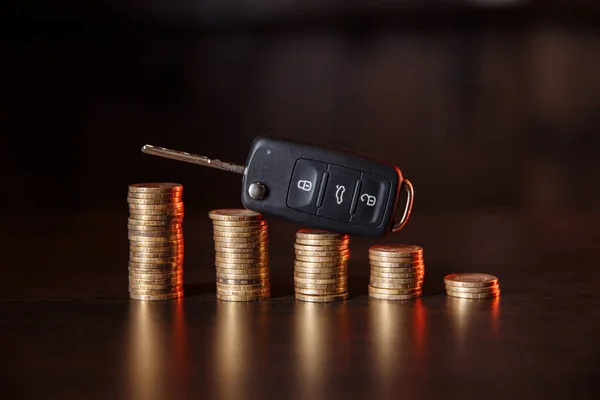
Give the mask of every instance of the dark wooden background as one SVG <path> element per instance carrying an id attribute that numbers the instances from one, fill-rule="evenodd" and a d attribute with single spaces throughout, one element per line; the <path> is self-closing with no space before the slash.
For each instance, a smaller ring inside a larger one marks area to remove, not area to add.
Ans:
<path id="1" fill-rule="evenodd" d="M 596 398 L 598 371 L 600 228 L 600 7 L 594 1 L 289 1 L 29 1 L 4 3 L 1 14 L 0 119 L 2 287 L 0 294 L 0 394 L 5 398 L 374 398 L 512 398 Z M 193 152 L 243 164 L 251 141 L 257 134 L 308 140 L 357 150 L 396 163 L 416 187 L 414 214 L 403 232 L 380 239 L 352 238 L 351 299 L 343 304 L 320 306 L 292 302 L 293 223 L 270 219 L 273 299 L 259 304 L 215 303 L 209 209 L 240 206 L 240 176 L 144 155 L 139 150 L 146 143 Z M 176 181 L 185 185 L 186 297 L 182 302 L 155 304 L 129 302 L 127 294 L 126 185 L 146 181 Z M 374 243 L 410 242 L 424 246 L 427 266 L 426 295 L 416 302 L 396 304 L 369 301 L 365 293 L 368 276 L 367 248 Z M 477 271 L 498 274 L 504 291 L 500 302 L 462 302 L 444 297 L 442 277 L 448 272 Z"/>

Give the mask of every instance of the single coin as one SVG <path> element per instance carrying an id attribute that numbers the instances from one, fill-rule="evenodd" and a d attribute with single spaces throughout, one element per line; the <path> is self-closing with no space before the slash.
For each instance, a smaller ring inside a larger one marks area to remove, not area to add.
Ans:
<path id="1" fill-rule="evenodd" d="M 383 278 L 376 276 L 371 276 L 370 278 L 371 282 L 385 283 L 390 284 L 421 284 L 424 280 L 424 275 L 420 275 L 422 276 L 414 276 L 410 278 L 398 279 Z M 378 287 L 377 285 L 373 285 L 373 286 Z"/>
<path id="2" fill-rule="evenodd" d="M 348 275 L 348 267 L 335 267 L 315 269 L 314 268 L 294 267 L 294 274 L 338 274 L 343 275 L 341 274 Z"/>
<path id="3" fill-rule="evenodd" d="M 484 273 L 457 273 L 446 275 L 444 278 L 445 283 L 448 285 L 464 287 L 484 287 L 493 286 L 498 284 L 498 278 L 492 275 Z"/>
<path id="4" fill-rule="evenodd" d="M 340 277 L 334 278 L 306 278 L 302 277 L 294 276 L 294 283 L 308 284 L 331 285 L 335 285 L 344 283 L 344 284 L 348 282 L 348 275 Z"/>
<path id="5" fill-rule="evenodd" d="M 315 250 L 309 250 L 309 251 L 297 249 L 295 251 L 295 255 L 307 256 L 330 257 L 350 256 L 350 253 L 348 249 L 344 250 L 329 251 Z"/>
<path id="6" fill-rule="evenodd" d="M 141 295 L 155 295 L 172 294 L 177 292 L 183 289 L 182 287 L 174 288 L 170 288 L 148 289 L 141 289 L 133 287 L 134 288 L 130 287 L 128 289 L 130 293 L 135 293 Z"/>
<path id="7" fill-rule="evenodd" d="M 319 261 L 318 262 L 304 261 L 295 259 L 293 264 L 297 267 L 312 268 L 325 268 L 332 267 L 347 266 L 348 262 L 345 260 L 340 261 L 339 259 L 335 259 L 332 261 L 323 262 Z"/>
<path id="8" fill-rule="evenodd" d="M 446 289 L 447 296 L 448 295 L 454 297 L 464 298 L 469 299 L 477 299 L 497 297 L 500 295 L 500 289 L 495 290 L 497 291 L 486 293 L 469 293 L 453 291 Z"/>
<path id="9" fill-rule="evenodd" d="M 129 229 L 128 234 L 132 236 L 136 236 L 145 238 L 148 237 L 165 237 L 177 235 L 183 235 L 183 228 L 170 228 L 172 229 L 153 230 L 147 231 L 141 230 L 137 230 Z"/>
<path id="10" fill-rule="evenodd" d="M 241 280 L 248 281 L 259 280 L 267 282 L 270 280 L 270 276 L 269 271 L 265 273 L 257 274 L 233 275 L 220 273 L 216 273 L 216 280 Z"/>
<path id="11" fill-rule="evenodd" d="M 134 224 L 128 223 L 127 226 L 128 230 L 132 232 L 165 232 L 182 231 L 182 227 L 181 224 L 163 225 L 158 226 L 154 225 L 150 225 Z"/>
<path id="12" fill-rule="evenodd" d="M 224 227 L 226 226 L 221 226 L 213 225 L 213 235 L 222 236 L 222 233 L 244 233 L 256 235 L 263 233 L 267 233 L 268 229 L 267 225 L 257 226 L 230 226 Z"/>
<path id="13" fill-rule="evenodd" d="M 183 233 L 175 233 L 163 236 L 149 236 L 134 234 L 128 231 L 128 239 L 132 241 L 141 242 L 148 242 L 146 243 L 155 242 L 164 242 L 162 243 L 170 242 L 174 242 L 183 239 Z"/>
<path id="14" fill-rule="evenodd" d="M 233 227 L 253 227 L 255 228 L 260 227 L 267 226 L 267 222 L 264 220 L 240 221 L 234 221 L 212 220 L 213 227 L 220 227 L 224 228 Z"/>
<path id="15" fill-rule="evenodd" d="M 228 284 L 224 283 L 216 282 L 217 289 L 222 289 L 226 291 L 228 290 L 233 291 L 246 291 L 263 290 L 269 286 L 265 286 L 262 282 L 257 284 Z"/>
<path id="16" fill-rule="evenodd" d="M 128 204 L 143 205 L 151 206 L 155 205 L 158 206 L 165 205 L 163 206 L 170 205 L 183 205 L 183 201 L 181 197 L 177 198 L 170 197 L 150 198 L 137 198 L 128 196 L 127 199 Z"/>
<path id="17" fill-rule="evenodd" d="M 422 292 L 417 292 L 413 294 L 386 294 L 374 292 L 369 291 L 368 296 L 371 298 L 379 300 L 395 301 L 410 300 L 418 298 L 422 296 Z"/>
<path id="18" fill-rule="evenodd" d="M 175 255 L 164 257 L 157 258 L 157 257 L 138 256 L 130 253 L 129 258 L 129 262 L 148 264 L 161 264 L 174 263 L 179 262 L 177 263 L 182 263 L 184 259 L 184 255 Z"/>
<path id="19" fill-rule="evenodd" d="M 231 296 L 219 293 L 217 293 L 216 296 L 217 299 L 222 301 L 241 302 L 256 301 L 260 301 L 268 299 L 270 297 L 270 293 L 266 294 L 259 295 L 245 296 Z"/>
<path id="20" fill-rule="evenodd" d="M 133 293 L 130 292 L 130 298 L 138 300 L 156 301 L 165 300 L 177 299 L 178 298 L 183 297 L 184 293 L 182 289 L 181 291 L 173 293 L 160 295 L 147 295 L 143 294 Z"/>
<path id="21" fill-rule="evenodd" d="M 216 248 L 222 249 L 223 248 L 247 249 L 268 249 L 268 240 L 249 242 L 243 243 L 245 242 L 226 242 L 215 240 L 214 243 Z"/>
<path id="22" fill-rule="evenodd" d="M 256 220 L 263 219 L 262 214 L 250 210 L 244 209 L 217 209 L 209 212 L 209 218 L 213 220 L 232 221 L 241 221 Z"/>
<path id="23" fill-rule="evenodd" d="M 270 286 L 258 285 L 261 287 L 254 289 L 244 289 L 246 288 L 238 289 L 229 289 L 224 285 L 218 285 L 217 292 L 222 294 L 234 296 L 235 295 L 249 296 L 250 295 L 262 295 L 270 292 Z"/>
<path id="24" fill-rule="evenodd" d="M 133 268 L 139 270 L 153 270 L 151 269 L 160 270 L 172 270 L 181 269 L 184 264 L 180 261 L 169 262 L 161 263 L 149 263 L 132 261 L 130 260 L 128 264 L 130 268 Z"/>
<path id="25" fill-rule="evenodd" d="M 178 202 L 171 202 L 164 204 L 146 204 L 128 203 L 129 210 L 138 210 L 142 211 L 153 210 L 161 210 L 180 209 L 184 209 L 184 201 Z"/>
<path id="26" fill-rule="evenodd" d="M 345 261 L 349 260 L 350 256 L 348 255 L 333 256 L 323 257 L 314 256 L 300 255 L 297 254 L 295 257 L 296 260 L 308 262 L 321 262 L 325 263 L 332 262 L 338 262 Z"/>
<path id="27" fill-rule="evenodd" d="M 147 277 L 142 278 L 138 278 L 134 276 L 129 275 L 128 280 L 130 284 L 142 285 L 146 284 L 155 285 L 171 285 L 181 283 L 183 283 L 183 275 L 172 277 L 147 278 Z"/>
<path id="28" fill-rule="evenodd" d="M 325 240 L 335 240 L 348 239 L 350 235 L 344 234 L 336 233 L 324 230 L 314 229 L 301 229 L 296 232 L 296 237 L 302 239 Z"/>
<path id="29" fill-rule="evenodd" d="M 412 257 L 397 257 L 385 256 L 373 255 L 369 255 L 369 262 L 371 263 L 376 262 L 399 263 L 401 264 L 409 262 L 424 262 L 424 258 L 420 256 Z"/>
<path id="30" fill-rule="evenodd" d="M 227 279 L 220 277 L 216 277 L 216 282 L 218 283 L 232 285 L 269 285 L 269 279 L 265 278 L 247 279 Z"/>
<path id="31" fill-rule="evenodd" d="M 235 263 L 248 263 L 258 261 L 264 261 L 269 259 L 268 252 L 256 253 L 228 253 L 217 250 L 215 252 L 215 260 L 220 262 Z"/>
<path id="32" fill-rule="evenodd" d="M 250 262 L 244 264 L 223 262 L 219 261 L 215 261 L 215 266 L 220 268 L 227 269 L 245 269 L 249 268 L 269 267 L 269 259 L 266 260 L 249 260 Z"/>
<path id="33" fill-rule="evenodd" d="M 380 255 L 391 255 L 389 254 L 398 255 L 405 254 L 407 255 L 420 254 L 423 252 L 423 248 L 421 246 L 406 244 L 389 244 L 387 245 L 374 245 L 369 248 L 369 254 Z"/>
<path id="34" fill-rule="evenodd" d="M 137 291 L 154 291 L 158 292 L 171 293 L 180 290 L 182 287 L 183 283 L 182 281 L 176 282 L 162 283 L 156 284 L 158 283 L 142 283 L 129 280 L 129 289 Z"/>
<path id="35" fill-rule="evenodd" d="M 349 250 L 349 247 L 347 245 L 337 246 L 325 246 L 309 245 L 297 244 L 298 243 L 294 244 L 294 249 L 296 250 L 309 251 L 340 251 Z"/>
<path id="36" fill-rule="evenodd" d="M 319 303 L 330 302 L 343 301 L 349 298 L 349 292 L 331 295 L 316 296 L 312 295 L 308 295 L 301 293 L 295 292 L 295 299 L 306 302 L 315 302 Z"/>
<path id="37" fill-rule="evenodd" d="M 129 255 L 130 257 L 145 258 L 163 259 L 170 258 L 183 258 L 184 254 L 183 250 L 177 250 L 169 252 L 154 252 L 138 251 L 130 249 Z"/>
<path id="38" fill-rule="evenodd" d="M 235 254 L 242 254 L 263 255 L 268 253 L 268 246 L 264 245 L 255 247 L 237 247 L 229 246 L 231 247 L 219 246 L 215 245 L 214 249 L 216 252 L 234 255 Z"/>
<path id="39" fill-rule="evenodd" d="M 141 219 L 142 217 L 153 216 L 159 216 L 163 218 L 170 217 L 170 218 L 177 217 L 184 218 L 184 212 L 183 208 L 178 208 L 176 209 L 154 210 L 129 210 L 129 218 L 136 219 Z"/>
<path id="40" fill-rule="evenodd" d="M 143 224 L 158 223 L 164 223 L 183 222 L 183 213 L 180 214 L 170 215 L 158 212 L 160 213 L 153 215 L 149 215 L 142 213 L 130 213 L 128 221 L 138 222 Z"/>
<path id="41" fill-rule="evenodd" d="M 490 293 L 495 292 L 500 290 L 500 286 L 498 285 L 491 286 L 485 287 L 454 287 L 447 285 L 445 285 L 446 290 L 449 290 L 454 292 L 467 293 Z"/>
<path id="42" fill-rule="evenodd" d="M 165 199 L 180 200 L 182 199 L 183 191 L 167 192 L 158 192 L 150 193 L 138 192 L 134 192 L 128 191 L 127 198 L 144 199 Z"/>
<path id="43" fill-rule="evenodd" d="M 165 227 L 169 227 L 175 225 L 175 226 L 183 224 L 183 218 L 167 216 L 155 218 L 156 217 L 151 215 L 152 219 L 147 219 L 143 218 L 139 219 L 132 218 L 128 218 L 128 225 L 137 226 L 143 226 L 150 227 L 148 226 Z"/>
<path id="44" fill-rule="evenodd" d="M 305 290 L 303 289 L 312 290 L 324 290 L 329 291 L 332 293 L 337 293 L 347 291 L 347 283 L 329 284 L 304 283 L 299 282 L 294 282 L 294 288 L 300 290 Z"/>
<path id="45" fill-rule="evenodd" d="M 326 273 L 320 274 L 304 273 L 296 271 L 294 271 L 294 276 L 295 278 L 299 278 L 311 280 L 330 279 L 347 278 L 348 275 L 346 271 L 342 273 Z"/>
<path id="46" fill-rule="evenodd" d="M 260 233 L 256 235 L 234 236 L 223 236 L 213 235 L 214 242 L 231 244 L 236 243 L 255 243 L 268 242 L 268 236 L 264 233 Z"/>
<path id="47" fill-rule="evenodd" d="M 150 183 L 138 183 L 129 185 L 129 191 L 132 192 L 148 193 L 161 192 L 175 192 L 183 190 L 183 185 L 179 183 L 163 182 L 154 182 Z"/>
<path id="48" fill-rule="evenodd" d="M 216 274 L 220 276 L 224 275 L 231 276 L 236 275 L 240 276 L 244 276 L 246 279 L 248 276 L 269 273 L 269 268 L 267 267 L 248 268 L 244 269 L 231 269 L 216 267 L 215 266 Z"/>
<path id="49" fill-rule="evenodd" d="M 414 261 L 407 259 L 407 261 L 401 262 L 388 262 L 371 260 L 369 263 L 372 266 L 381 267 L 394 268 L 398 269 L 403 268 L 407 268 L 422 267 L 425 265 L 423 260 Z"/>
<path id="50" fill-rule="evenodd" d="M 128 275 L 129 279 L 146 280 L 166 280 L 179 279 L 183 278 L 183 270 L 179 269 L 171 270 L 150 270 L 150 271 L 142 269 L 128 267 Z"/>
<path id="51" fill-rule="evenodd" d="M 415 294 L 413 293 L 418 292 L 422 289 L 418 288 L 409 288 L 411 289 L 403 288 L 394 289 L 388 288 L 378 288 L 374 287 L 371 285 L 369 285 L 368 288 L 369 293 L 391 294 L 392 295 L 400 295 Z"/>
<path id="52" fill-rule="evenodd" d="M 345 287 L 341 287 L 338 289 L 310 289 L 306 288 L 294 287 L 294 289 L 295 293 L 299 293 L 307 295 L 313 295 L 322 296 L 338 294 L 345 292 L 348 289 Z"/>
<path id="53" fill-rule="evenodd" d="M 404 268 L 393 268 L 383 267 L 371 266 L 370 269 L 371 274 L 377 274 L 375 275 L 382 274 L 391 273 L 408 274 L 412 273 L 413 274 L 423 273 L 425 271 L 424 267 Z"/>
<path id="54" fill-rule="evenodd" d="M 380 273 L 371 271 L 370 276 L 372 277 L 370 278 L 385 279 L 407 279 L 420 278 L 424 278 L 424 272 L 412 273 Z"/>
<path id="55" fill-rule="evenodd" d="M 304 239 L 298 238 L 296 238 L 295 243 L 298 244 L 304 245 L 323 246 L 337 246 L 348 245 L 349 243 L 349 239 L 331 240 Z"/>
<path id="56" fill-rule="evenodd" d="M 387 289 L 420 289 L 422 286 L 422 282 L 414 283 L 404 283 L 400 284 L 396 283 L 384 282 L 371 279 L 369 284 L 374 288 Z"/>

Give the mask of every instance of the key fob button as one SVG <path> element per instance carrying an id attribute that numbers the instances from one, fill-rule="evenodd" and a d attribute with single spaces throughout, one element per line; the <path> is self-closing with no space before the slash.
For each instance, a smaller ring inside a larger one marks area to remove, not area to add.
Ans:
<path id="1" fill-rule="evenodd" d="M 328 168 L 326 163 L 303 159 L 298 159 L 295 166 L 290 184 L 287 200 L 287 206 L 291 208 L 313 214 L 316 214 L 316 202 L 323 172 Z"/>
<path id="2" fill-rule="evenodd" d="M 387 206 L 390 188 L 391 184 L 389 180 L 367 173 L 363 173 L 362 175 L 360 188 L 354 214 L 352 217 L 352 222 L 364 225 L 377 226 L 381 224 L 384 212 Z"/>
<path id="3" fill-rule="evenodd" d="M 346 222 L 350 222 L 350 208 L 353 200 L 355 189 L 360 178 L 360 172 L 355 170 L 334 165 L 329 165 L 328 171 L 329 175 L 326 185 L 322 201 L 322 205 L 317 211 L 317 215 L 328 218 Z"/>

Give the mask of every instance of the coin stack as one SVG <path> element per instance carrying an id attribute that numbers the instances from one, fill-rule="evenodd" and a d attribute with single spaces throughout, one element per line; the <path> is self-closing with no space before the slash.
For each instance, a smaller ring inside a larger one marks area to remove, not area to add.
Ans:
<path id="1" fill-rule="evenodd" d="M 232 301 L 255 301 L 270 298 L 269 262 L 267 224 L 260 213 L 244 209 L 221 209 L 208 212 L 213 224 L 213 235 L 215 247 L 216 285 L 217 292 L 216 297 L 221 300 Z"/>
<path id="2" fill-rule="evenodd" d="M 176 183 L 142 183 L 129 185 L 128 198 L 129 208 L 128 233 L 130 254 L 129 259 L 129 292 L 131 298 L 141 300 L 164 300 L 178 298 L 183 296 L 183 260 L 184 252 L 182 224 L 184 212 L 182 196 L 183 192 L 183 185 Z"/>
<path id="3" fill-rule="evenodd" d="M 425 270 L 423 255 L 423 250 L 420 246 L 401 244 L 394 245 L 377 245 L 373 246 L 369 249 L 370 269 L 370 283 L 368 287 L 369 297 L 385 300 L 405 300 L 414 299 L 421 296 Z"/>
<path id="4" fill-rule="evenodd" d="M 328 231 L 311 229 L 303 229 L 296 232 L 295 251 L 294 278 L 295 298 L 302 301 L 313 302 L 329 302 L 345 300 L 349 297 L 348 286 L 348 261 L 350 256 L 349 247 L 349 236 L 345 234 L 333 233 Z"/>
<path id="5" fill-rule="evenodd" d="M 447 296 L 472 299 L 480 299 L 498 297 L 500 294 L 500 288 L 498 278 L 492 275 L 483 273 L 462 273 L 458 274 L 452 274 L 445 276 L 444 280 Z"/>

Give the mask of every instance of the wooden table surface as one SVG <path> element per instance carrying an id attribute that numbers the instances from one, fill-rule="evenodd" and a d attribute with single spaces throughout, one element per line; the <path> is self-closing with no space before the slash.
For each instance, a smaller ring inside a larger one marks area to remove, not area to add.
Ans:
<path id="1" fill-rule="evenodd" d="M 269 220 L 273 298 L 258 303 L 232 303 L 215 301 L 210 223 L 205 212 L 189 212 L 184 223 L 186 245 L 185 282 L 186 297 L 176 302 L 141 302 L 127 299 L 127 210 L 76 214 L 21 215 L 4 218 L 3 287 L 0 303 L 0 388 L 4 398 L 82 399 L 152 399 L 207 398 L 230 399 L 300 398 L 304 399 L 423 398 L 561 398 L 597 398 L 600 355 L 600 308 L 598 254 L 593 241 L 578 249 L 576 240 L 521 217 L 496 215 L 416 216 L 400 234 L 382 239 L 351 238 L 350 300 L 337 304 L 313 304 L 293 301 L 292 266 L 295 224 Z M 426 273 L 425 294 L 421 299 L 404 302 L 375 301 L 367 298 L 367 248 L 374 243 L 420 243 L 425 249 Z M 484 271 L 499 276 L 503 292 L 500 300 L 471 301 L 449 298 L 443 292 L 443 276 L 449 272 Z"/>

